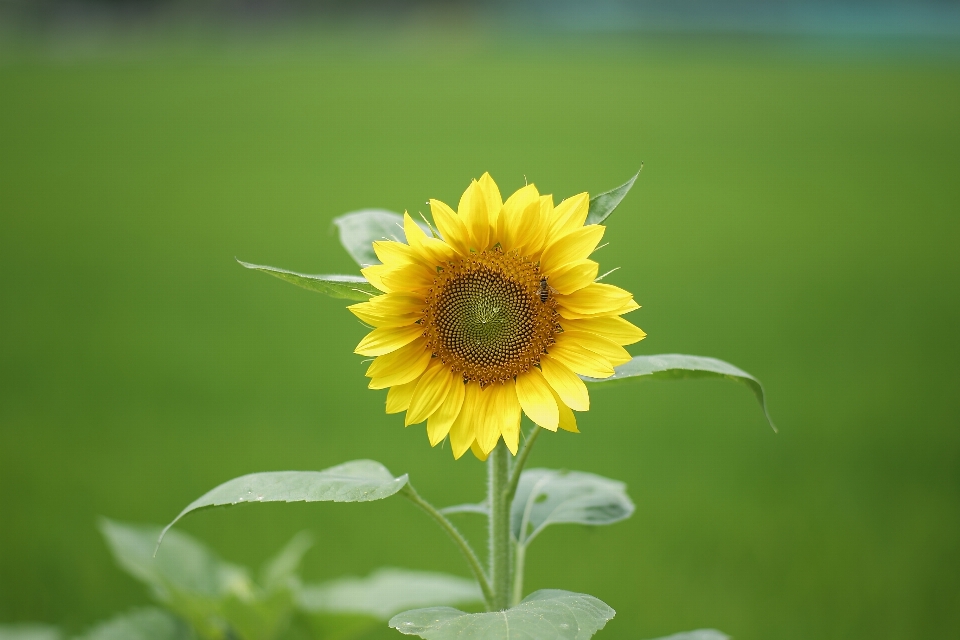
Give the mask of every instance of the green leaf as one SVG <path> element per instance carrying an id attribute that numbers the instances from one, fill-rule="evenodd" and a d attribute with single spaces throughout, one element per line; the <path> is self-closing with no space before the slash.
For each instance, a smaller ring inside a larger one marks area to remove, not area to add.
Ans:
<path id="1" fill-rule="evenodd" d="M 208 507 L 234 505 L 249 502 L 318 502 L 322 501 L 343 502 L 363 502 L 384 499 L 400 491 L 408 482 L 407 474 L 395 478 L 382 464 L 369 460 L 359 460 L 342 464 L 323 471 L 291 471 L 256 473 L 236 478 L 218 486 L 188 505 L 162 532 L 157 543 L 158 547 L 169 529 L 188 513 Z"/>
<path id="2" fill-rule="evenodd" d="M 245 568 L 225 562 L 205 545 L 188 535 L 175 531 L 169 533 L 163 551 L 155 557 L 156 541 L 162 530 L 159 526 L 139 526 L 101 519 L 100 528 L 117 563 L 127 572 L 152 588 L 155 596 L 162 602 L 170 603 L 179 598 L 199 597 L 216 600 L 233 593 L 247 598 L 253 589 L 253 584 Z"/>
<path id="3" fill-rule="evenodd" d="M 389 620 L 389 626 L 407 635 L 417 635 L 427 640 L 587 640 L 615 616 L 615 611 L 598 599 L 588 595 L 556 590 L 541 590 L 533 593 L 516 606 L 505 611 L 471 614 L 447 607 L 435 607 L 404 612 Z"/>
<path id="4" fill-rule="evenodd" d="M 768 423 L 775 432 L 777 431 L 768 410 L 764 390 L 760 382 L 751 375 L 731 364 L 714 358 L 677 354 L 664 354 L 649 356 L 635 356 L 628 362 L 615 368 L 614 376 L 604 379 L 599 379 L 581 376 L 584 381 L 596 385 L 611 386 L 637 379 L 647 378 L 654 379 L 724 378 L 746 384 L 753 392 L 761 406 Z"/>
<path id="5" fill-rule="evenodd" d="M 641 167 L 635 175 L 625 183 L 609 191 L 595 195 L 589 202 L 589 212 L 585 223 L 586 225 L 602 223 L 617 207 L 631 189 L 642 170 L 642 162 Z"/>
<path id="6" fill-rule="evenodd" d="M 713 629 L 703 629 L 693 631 L 677 633 L 669 636 L 656 639 L 657 640 L 729 640 L 730 636 Z"/>
<path id="7" fill-rule="evenodd" d="M 299 567 L 304 555 L 313 545 L 313 537 L 309 532 L 301 531 L 293 537 L 283 549 L 266 563 L 261 572 L 261 585 L 269 591 L 289 585 L 291 581 L 295 581 Z"/>
<path id="8" fill-rule="evenodd" d="M 624 483 L 588 473 L 540 469 L 529 469 L 522 472 L 511 508 L 511 531 L 521 545 L 527 545 L 546 527 L 552 524 L 569 523 L 591 525 L 607 525 L 626 519 L 634 512 L 634 505 L 626 493 L 626 488 Z"/>
<path id="9" fill-rule="evenodd" d="M 366 578 L 344 578 L 316 585 L 306 585 L 300 590 L 299 605 L 302 610 L 315 613 L 366 615 L 385 622 L 393 615 L 412 607 L 435 605 L 458 605 L 483 601 L 483 595 L 478 585 L 473 580 L 445 574 L 388 568 L 378 570 Z"/>
<path id="10" fill-rule="evenodd" d="M 189 627 L 173 615 L 162 610 L 154 608 L 145 608 L 118 616 L 96 626 L 75 640 L 192 640 L 196 637 Z"/>
<path id="11" fill-rule="evenodd" d="M 63 637 L 59 629 L 55 627 L 46 625 L 30 623 L 21 623 L 23 624 L 5 625 L 0 625 L 0 640 L 59 640 Z"/>
<path id="12" fill-rule="evenodd" d="M 253 264 L 237 260 L 239 264 L 247 268 L 260 271 L 309 290 L 322 293 L 334 298 L 358 301 L 367 301 L 371 297 L 383 293 L 372 286 L 362 275 L 312 275 L 298 273 L 275 267 Z"/>
<path id="13" fill-rule="evenodd" d="M 341 244 L 356 262 L 363 267 L 380 263 L 372 247 L 373 241 L 390 240 L 406 241 L 403 226 L 403 216 L 397 213 L 380 209 L 366 209 L 348 213 L 334 219 L 333 223 L 338 227 Z M 428 236 L 432 235 L 431 229 L 424 223 L 415 221 Z"/>

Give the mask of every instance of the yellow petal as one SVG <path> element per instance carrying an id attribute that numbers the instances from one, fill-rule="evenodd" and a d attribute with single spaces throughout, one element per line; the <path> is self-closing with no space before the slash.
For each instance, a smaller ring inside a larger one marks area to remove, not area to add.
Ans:
<path id="1" fill-rule="evenodd" d="M 632 299 L 616 310 L 610 314 L 604 314 L 609 315 L 618 316 L 637 310 L 642 307 Z"/>
<path id="2" fill-rule="evenodd" d="M 373 248 L 377 256 L 383 264 L 392 267 L 401 266 L 416 261 L 416 257 L 412 253 L 410 246 L 401 242 L 382 240 L 373 242 Z"/>
<path id="3" fill-rule="evenodd" d="M 465 224 L 449 206 L 439 200 L 429 200 L 433 219 L 444 240 L 458 252 L 463 255 L 469 254 L 469 234 Z"/>
<path id="4" fill-rule="evenodd" d="M 392 414 L 399 413 L 407 410 L 412 396 L 417 384 L 418 378 L 407 383 L 395 386 L 389 388 L 386 401 L 386 414 Z"/>
<path id="5" fill-rule="evenodd" d="M 559 411 L 559 428 L 569 432 L 579 433 L 577 426 L 576 418 L 572 410 L 557 398 L 557 402 Z"/>
<path id="6" fill-rule="evenodd" d="M 491 384 L 481 390 L 477 408 L 477 424 L 476 439 L 482 451 L 486 454 L 493 450 L 500 438 L 502 422 L 501 415 L 501 395 L 504 385 L 500 384 Z"/>
<path id="7" fill-rule="evenodd" d="M 435 446 L 447 436 L 453 423 L 460 413 L 465 394 L 465 386 L 461 380 L 456 380 L 451 386 L 441 406 L 428 418 L 427 427 L 428 436 L 431 446 Z"/>
<path id="8" fill-rule="evenodd" d="M 421 318 L 424 304 L 423 298 L 409 292 L 396 292 L 370 298 L 367 302 L 358 303 L 347 307 L 355 315 L 363 321 L 375 327 L 397 327 L 406 326 L 414 323 Z"/>
<path id="9" fill-rule="evenodd" d="M 577 229 L 577 230 L 549 243 L 544 250 L 540 260 L 541 271 L 549 275 L 561 267 L 571 262 L 587 258 L 596 248 L 604 233 L 605 229 L 602 225 L 591 225 Z"/>
<path id="10" fill-rule="evenodd" d="M 541 358 L 541 370 L 545 379 L 549 384 L 551 388 L 559 397 L 565 405 L 580 411 L 589 411 L 589 395 L 585 383 L 568 367 L 560 361 L 547 354 Z"/>
<path id="11" fill-rule="evenodd" d="M 525 373 L 518 375 L 516 379 L 516 394 L 524 413 L 535 423 L 541 427 L 555 432 L 557 430 L 559 417 L 557 406 L 550 386 L 539 369 L 532 368 Z"/>
<path id="12" fill-rule="evenodd" d="M 481 462 L 485 462 L 487 459 L 489 454 L 483 452 L 476 440 L 470 445 L 470 448 L 473 453 Z"/>
<path id="13" fill-rule="evenodd" d="M 513 455 L 517 454 L 519 442 L 521 415 L 521 407 L 519 403 L 515 385 L 513 381 L 507 381 L 501 394 L 501 432 L 506 445 Z"/>
<path id="14" fill-rule="evenodd" d="M 426 266 L 431 274 L 431 279 L 435 274 L 436 267 L 456 257 L 456 252 L 450 245 L 439 239 L 427 235 L 413 219 L 409 214 L 404 212 L 404 226 L 405 232 L 413 259 Z"/>
<path id="15" fill-rule="evenodd" d="M 554 210 L 547 238 L 548 244 L 582 227 L 587 217 L 589 210 L 589 195 L 585 193 L 580 193 L 561 202 Z"/>
<path id="16" fill-rule="evenodd" d="M 355 353 L 367 356 L 381 356 L 396 350 L 408 344 L 423 334 L 423 327 L 417 323 L 402 327 L 386 327 L 378 328 L 367 334 L 355 349 Z"/>
<path id="17" fill-rule="evenodd" d="M 594 333 L 573 330 L 563 332 L 557 335 L 557 344 L 569 349 L 585 349 L 602 357 L 615 367 L 630 361 L 632 357 L 623 347 L 608 339 Z"/>
<path id="18" fill-rule="evenodd" d="M 381 281 L 389 287 L 396 291 L 400 290 L 415 291 L 428 288 L 433 285 L 436 277 L 436 270 L 432 271 L 420 263 L 412 263 L 389 269 L 380 274 Z"/>
<path id="19" fill-rule="evenodd" d="M 541 195 L 539 199 L 539 218 L 537 231 L 532 236 L 520 249 L 523 254 L 537 258 L 545 245 L 547 233 L 547 227 L 553 215 L 554 208 L 552 195 Z"/>
<path id="20" fill-rule="evenodd" d="M 465 224 L 470 236 L 470 246 L 478 252 L 485 250 L 488 246 L 490 227 L 486 205 L 482 191 L 477 182 L 473 180 L 462 196 L 458 208 L 458 216 Z"/>
<path id="21" fill-rule="evenodd" d="M 561 316 L 574 318 L 595 315 L 610 315 L 630 302 L 632 298 L 632 294 L 616 286 L 602 283 L 593 283 L 568 295 L 558 296 L 557 301 L 561 309 Z M 564 310 L 570 312 L 572 316 L 563 315 Z"/>
<path id="22" fill-rule="evenodd" d="M 425 233 L 409 214 L 406 210 L 403 215 L 404 219 L 404 231 L 407 242 L 410 247 L 415 247 L 421 244 L 423 240 L 427 237 Z"/>
<path id="23" fill-rule="evenodd" d="M 646 334 L 640 329 L 621 317 L 599 317 L 573 320 L 562 320 L 561 324 L 564 330 L 581 331 L 588 331 L 603 336 L 621 345 L 633 344 L 645 338 Z"/>
<path id="24" fill-rule="evenodd" d="M 425 370 L 431 359 L 431 355 L 426 346 L 425 338 L 420 338 L 409 345 L 385 355 L 377 357 L 365 374 L 372 379 L 367 386 L 372 389 L 381 389 L 406 383 L 420 376 Z"/>
<path id="25" fill-rule="evenodd" d="M 476 412 L 480 391 L 478 382 L 470 382 L 464 385 L 465 394 L 461 410 L 451 426 L 449 433 L 452 452 L 455 459 L 459 459 L 470 447 L 476 439 Z"/>
<path id="26" fill-rule="evenodd" d="M 390 269 L 392 267 L 385 265 L 373 265 L 361 269 L 361 274 L 366 278 L 368 282 L 381 291 L 388 293 L 394 292 L 392 289 L 382 282 L 380 275 L 385 271 Z"/>
<path id="27" fill-rule="evenodd" d="M 499 189 L 489 173 L 484 173 L 478 182 L 478 184 L 482 192 L 488 215 L 488 221 L 491 228 L 496 229 L 500 213 L 503 203 Z"/>
<path id="28" fill-rule="evenodd" d="M 542 228 L 540 222 L 540 206 L 539 199 L 530 203 L 517 220 L 516 226 L 512 233 L 512 238 L 516 249 L 517 248 L 525 247 L 535 242 L 538 234 L 542 232 Z M 526 248 L 522 250 L 526 253 Z"/>
<path id="29" fill-rule="evenodd" d="M 422 422 L 434 413 L 442 404 L 452 383 L 457 381 L 449 370 L 437 359 L 433 359 L 422 376 L 415 390 L 405 417 L 405 426 Z"/>
<path id="30" fill-rule="evenodd" d="M 599 265 L 591 260 L 585 259 L 572 262 L 560 268 L 550 275 L 548 282 L 550 287 L 561 294 L 568 295 L 591 284 L 597 277 Z"/>
<path id="31" fill-rule="evenodd" d="M 511 250 L 520 246 L 516 241 L 522 218 L 528 207 L 539 201 L 539 194 L 535 186 L 531 184 L 523 187 L 512 194 L 503 205 L 502 212 L 498 225 L 500 240 L 506 250 Z M 536 219 L 539 220 L 539 212 Z"/>
<path id="32" fill-rule="evenodd" d="M 607 359 L 588 350 L 572 346 L 556 344 L 550 348 L 550 356 L 565 365 L 574 372 L 578 374 L 596 378 L 605 378 L 613 375 L 614 369 Z"/>

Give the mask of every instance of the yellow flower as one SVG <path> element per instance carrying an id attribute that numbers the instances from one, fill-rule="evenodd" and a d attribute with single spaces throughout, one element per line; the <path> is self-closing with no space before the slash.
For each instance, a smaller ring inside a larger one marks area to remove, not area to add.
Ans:
<path id="1" fill-rule="evenodd" d="M 384 294 L 348 308 L 373 329 L 354 350 L 358 354 L 376 357 L 366 372 L 371 390 L 388 388 L 386 413 L 406 412 L 405 425 L 427 422 L 427 434 L 433 447 L 449 435 L 454 457 L 459 458 L 469 449 L 484 460 L 502 438 L 512 453 L 518 450 L 521 411 L 542 428 L 578 432 L 573 411 L 589 410 L 588 390 L 577 374 L 598 378 L 610 377 L 616 367 L 632 358 L 623 347 L 645 338 L 645 333 L 619 316 L 639 308 L 629 291 L 596 281 L 599 264 L 589 259 L 605 232 L 602 225 L 584 225 L 590 205 L 587 193 L 578 194 L 554 206 L 552 196 L 540 194 L 532 184 L 519 189 L 503 203 L 498 187 L 487 173 L 465 190 L 456 212 L 436 199 L 428 203 L 441 237 L 428 237 L 406 212 L 403 223 L 407 242 L 376 241 L 373 248 L 382 263 L 361 270 L 366 279 Z"/>

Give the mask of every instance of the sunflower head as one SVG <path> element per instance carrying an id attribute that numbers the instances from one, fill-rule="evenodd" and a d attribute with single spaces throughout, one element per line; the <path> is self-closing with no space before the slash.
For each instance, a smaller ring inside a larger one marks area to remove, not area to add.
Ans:
<path id="1" fill-rule="evenodd" d="M 567 199 L 555 206 L 551 195 L 540 195 L 534 185 L 525 186 L 503 201 L 494 180 L 486 173 L 466 189 L 456 211 L 438 200 L 429 201 L 437 232 L 427 235 L 408 214 L 403 215 L 406 241 L 375 241 L 374 251 L 383 264 L 366 267 L 361 273 L 383 294 L 348 308 L 362 320 L 375 328 L 357 346 L 356 353 L 376 357 L 366 372 L 372 389 L 388 388 L 387 413 L 406 412 L 406 425 L 426 422 L 429 441 L 434 446 L 448 436 L 456 459 L 470 449 L 483 460 L 502 438 L 513 454 L 518 449 L 521 411 L 543 429 L 577 431 L 574 412 L 589 409 L 588 391 L 578 374 L 602 379 L 613 374 L 613 367 L 631 359 L 622 346 L 644 339 L 645 333 L 619 316 L 639 308 L 628 291 L 597 281 L 598 264 L 589 258 L 604 234 L 603 225 L 585 225 L 590 204 L 586 192 Z"/>

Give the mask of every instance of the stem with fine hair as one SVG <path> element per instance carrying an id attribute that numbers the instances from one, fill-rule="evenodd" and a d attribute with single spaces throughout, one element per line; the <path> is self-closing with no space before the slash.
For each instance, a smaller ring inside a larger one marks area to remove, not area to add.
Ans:
<path id="1" fill-rule="evenodd" d="M 507 502 L 512 504 L 512 501 L 516 493 L 522 471 L 529 456 L 533 446 L 542 429 L 541 427 L 535 425 L 533 430 L 527 438 L 514 464 L 507 489 L 506 498 Z"/>
<path id="2" fill-rule="evenodd" d="M 494 597 L 493 611 L 506 610 L 510 604 L 511 586 L 512 542 L 510 530 L 510 501 L 507 495 L 509 483 L 509 452 L 504 442 L 500 441 L 490 454 L 488 461 L 488 498 L 490 510 L 489 524 L 490 562 L 490 579 Z"/>
<path id="3" fill-rule="evenodd" d="M 404 495 L 434 519 L 450 536 L 459 547 L 481 588 L 488 609 L 494 610 L 498 608 L 495 595 L 489 580 L 482 567 L 473 549 L 462 535 L 449 520 L 432 505 L 421 497 L 408 481 L 402 491 Z"/>

